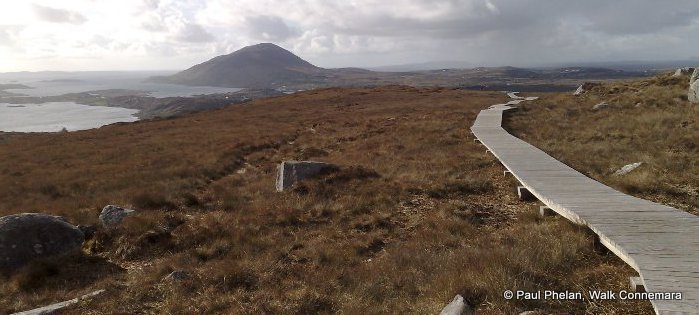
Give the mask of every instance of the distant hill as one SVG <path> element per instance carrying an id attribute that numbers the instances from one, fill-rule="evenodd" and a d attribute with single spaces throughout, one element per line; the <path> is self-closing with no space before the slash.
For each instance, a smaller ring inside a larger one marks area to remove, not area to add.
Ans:
<path id="1" fill-rule="evenodd" d="M 296 82 L 305 82 L 318 80 L 324 69 L 317 67 L 286 50 L 269 42 L 246 47 L 227 55 L 222 55 L 170 76 L 158 77 L 151 78 L 150 81 L 162 83 L 168 83 L 197 86 L 208 86 L 250 88 L 261 88 L 274 87 Z"/>
<path id="2" fill-rule="evenodd" d="M 434 62 L 414 63 L 408 64 L 392 65 L 372 67 L 366 68 L 374 71 L 385 72 L 402 72 L 425 71 L 431 70 L 452 69 L 466 69 L 474 67 L 469 63 L 461 61 L 436 61 Z"/>
<path id="3" fill-rule="evenodd" d="M 541 86 L 546 90 L 567 90 L 587 80 L 599 80 L 641 77 L 648 74 L 610 69 L 585 67 L 551 68 L 532 69 L 512 67 L 483 67 L 468 69 L 458 68 L 401 72 L 381 71 L 374 71 L 358 68 L 327 69 L 315 66 L 281 47 L 270 43 L 264 43 L 246 47 L 227 55 L 219 56 L 173 75 L 154 77 L 148 80 L 154 82 L 198 86 L 208 86 L 262 89 L 273 89 L 283 91 L 295 91 L 326 87 L 351 86 L 376 86 L 397 84 L 415 86 L 443 86 L 488 89 L 492 87 L 509 86 L 513 84 L 524 87 Z M 430 69 L 431 64 L 427 63 L 422 65 Z M 451 64 L 455 67 L 460 65 Z"/>

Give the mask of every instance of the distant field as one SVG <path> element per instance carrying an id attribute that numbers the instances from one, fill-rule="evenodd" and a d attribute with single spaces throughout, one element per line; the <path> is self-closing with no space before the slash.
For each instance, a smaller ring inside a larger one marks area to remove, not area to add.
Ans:
<path id="1" fill-rule="evenodd" d="M 675 77 L 661 75 L 650 79 L 605 84 L 581 96 L 573 96 L 569 93 L 544 95 L 541 100 L 523 105 L 523 110 L 512 113 L 505 125 L 517 135 L 585 174 L 624 192 L 643 198 L 675 207 L 699 215 L 699 106 L 687 102 L 688 76 Z M 638 162 L 644 163 L 639 168 L 626 175 L 618 176 L 613 173 L 625 165 Z M 593 106 L 606 101 L 610 106 L 594 110 Z"/>
<path id="2" fill-rule="evenodd" d="M 32 135 L 0 134 L 0 215 L 37 211 L 63 215 L 76 224 L 95 224 L 101 208 L 108 203 L 134 207 L 140 212 L 115 231 L 101 231 L 84 246 L 85 256 L 65 258 L 61 263 L 39 263 L 0 283 L 0 313 L 19 311 L 71 298 L 99 289 L 108 289 L 108 293 L 70 309 L 67 313 L 96 314 L 114 313 L 345 314 L 435 314 L 458 293 L 483 314 L 509 314 L 538 309 L 549 313 L 580 314 L 651 314 L 651 303 L 622 301 L 507 301 L 501 297 L 505 289 L 577 291 L 625 289 L 634 271 L 610 253 L 594 250 L 592 234 L 561 219 L 536 217 L 537 204 L 517 201 L 514 180 L 503 176 L 500 164 L 470 137 L 468 129 L 480 109 L 507 99 L 503 93 L 390 86 L 381 88 L 325 89 L 266 99 L 217 110 L 175 118 L 109 126 L 90 131 Z M 277 163 L 287 159 L 309 159 L 336 163 L 341 170 L 303 183 L 290 191 L 278 193 L 274 190 Z M 173 270 L 184 270 L 192 276 L 187 280 L 175 283 L 161 279 Z"/>

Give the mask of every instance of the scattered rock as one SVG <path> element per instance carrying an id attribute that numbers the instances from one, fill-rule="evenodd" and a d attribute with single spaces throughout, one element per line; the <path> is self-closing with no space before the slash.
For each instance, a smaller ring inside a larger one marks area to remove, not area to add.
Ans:
<path id="1" fill-rule="evenodd" d="M 184 271 L 173 271 L 165 277 L 163 278 L 164 280 L 173 281 L 181 281 L 186 280 L 190 278 L 190 274 L 188 272 Z"/>
<path id="2" fill-rule="evenodd" d="M 602 102 L 597 104 L 592 107 L 593 110 L 596 110 L 609 107 L 609 104 L 605 102 Z"/>
<path id="3" fill-rule="evenodd" d="M 536 311 L 525 311 L 518 314 L 521 315 L 536 315 L 540 313 Z"/>
<path id="4" fill-rule="evenodd" d="M 97 227 L 94 225 L 78 225 L 77 228 L 83 233 L 85 240 L 92 239 L 92 238 L 95 234 L 97 231 Z"/>
<path id="5" fill-rule="evenodd" d="M 27 311 L 16 313 L 12 315 L 37 315 L 54 314 L 55 312 L 84 300 L 88 299 L 103 293 L 106 290 L 99 290 L 93 292 L 71 300 L 66 301 L 53 304 L 43 307 Z"/>
<path id="6" fill-rule="evenodd" d="M 28 213 L 0 217 L 0 272 L 10 273 L 36 259 L 62 255 L 80 249 L 84 239 L 84 234 L 76 227 L 67 222 L 64 218 L 46 214 Z"/>
<path id="7" fill-rule="evenodd" d="M 135 210 L 128 209 L 113 205 L 106 205 L 102 210 L 99 216 L 99 219 L 103 226 L 107 227 L 111 227 L 119 225 L 125 218 L 135 212 Z"/>
<path id="8" fill-rule="evenodd" d="M 688 93 L 688 100 L 693 103 L 699 103 L 699 68 L 698 68 L 696 69 L 695 69 L 690 79 L 690 85 Z"/>
<path id="9" fill-rule="evenodd" d="M 632 171 L 634 170 L 643 164 L 642 162 L 638 162 L 630 164 L 624 166 L 620 169 L 615 172 L 614 174 L 618 176 L 627 174 Z"/>
<path id="10" fill-rule="evenodd" d="M 456 295 L 452 301 L 452 302 L 443 308 L 439 315 L 470 315 L 474 313 L 469 306 L 464 302 L 464 298 L 460 295 Z"/>
<path id="11" fill-rule="evenodd" d="M 594 87 L 601 86 L 601 84 L 600 83 L 590 82 L 585 82 L 579 86 L 573 94 L 573 95 L 578 96 L 587 92 L 594 88 Z"/>
<path id="12" fill-rule="evenodd" d="M 337 167 L 331 164 L 321 162 L 309 161 L 283 161 L 278 168 L 278 176 L 276 184 L 277 191 L 282 191 L 290 187 L 299 181 L 316 176 L 317 175 L 337 169 Z"/>
<path id="13" fill-rule="evenodd" d="M 672 76 L 673 77 L 678 77 L 684 75 L 689 75 L 693 73 L 694 72 L 695 68 L 689 67 L 685 67 L 683 68 L 678 68 Z"/>

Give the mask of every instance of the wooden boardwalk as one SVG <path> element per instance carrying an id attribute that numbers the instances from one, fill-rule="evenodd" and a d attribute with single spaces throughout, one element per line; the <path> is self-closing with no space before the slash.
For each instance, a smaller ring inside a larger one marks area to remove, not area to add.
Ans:
<path id="1" fill-rule="evenodd" d="M 571 221 L 588 227 L 599 236 L 600 242 L 621 258 L 638 272 L 646 291 L 654 293 L 671 292 L 681 292 L 682 300 L 650 299 L 657 314 L 699 314 L 699 217 L 680 210 L 624 194 L 587 177 L 526 142 L 515 137 L 502 128 L 503 113 L 526 99 L 510 94 L 514 100 L 506 104 L 494 105 L 480 112 L 471 130 L 481 143 L 486 146 L 529 192 L 554 211 Z"/>

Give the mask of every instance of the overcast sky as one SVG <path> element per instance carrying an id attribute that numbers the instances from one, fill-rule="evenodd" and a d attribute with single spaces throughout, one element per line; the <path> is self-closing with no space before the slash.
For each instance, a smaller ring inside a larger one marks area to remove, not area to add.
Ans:
<path id="1" fill-rule="evenodd" d="M 435 61 L 465 61 L 475 65 L 537 65 L 561 62 L 639 60 L 671 60 L 699 58 L 699 0 L 463 0 L 226 0 L 9 0 L 0 2 L 0 72 L 30 70 L 136 70 L 183 69 L 218 55 L 229 53 L 244 46 L 261 42 L 273 42 L 317 65 L 325 67 L 389 65 Z"/>

